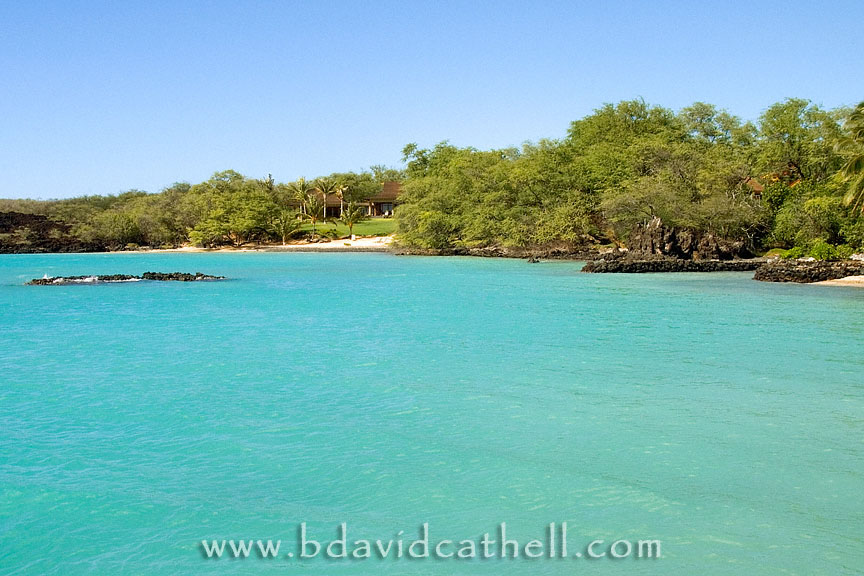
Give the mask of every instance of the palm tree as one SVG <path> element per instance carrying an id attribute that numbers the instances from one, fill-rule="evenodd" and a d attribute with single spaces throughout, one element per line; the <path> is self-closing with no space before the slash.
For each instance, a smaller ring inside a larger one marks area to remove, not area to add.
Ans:
<path id="1" fill-rule="evenodd" d="M 353 236 L 353 226 L 358 223 L 368 218 L 366 207 L 350 201 L 346 207 L 342 212 L 339 220 L 349 228 L 349 235 Z"/>
<path id="2" fill-rule="evenodd" d="M 277 212 L 273 218 L 271 226 L 276 233 L 281 236 L 283 247 L 287 242 L 287 238 L 294 232 L 299 229 L 301 225 L 301 221 L 298 217 L 298 212 L 291 209 L 283 208 Z"/>
<path id="3" fill-rule="evenodd" d="M 295 201 L 299 202 L 301 213 L 305 214 L 307 201 L 311 193 L 314 188 L 311 183 L 307 182 L 305 178 L 301 177 L 295 182 L 288 184 L 288 189 Z"/>
<path id="4" fill-rule="evenodd" d="M 343 184 L 339 184 L 336 188 L 334 192 L 340 200 L 340 217 L 343 212 L 344 208 L 344 198 L 345 194 L 349 189 L 347 185 Z"/>
<path id="5" fill-rule="evenodd" d="M 316 222 L 320 220 L 325 220 L 325 201 L 316 194 L 311 193 L 306 197 L 305 207 L 305 211 L 301 216 L 311 221 L 312 225 L 312 239 L 315 240 L 316 230 Z"/>
<path id="6" fill-rule="evenodd" d="M 338 186 L 336 182 L 329 178 L 320 178 L 316 180 L 315 188 L 322 197 L 325 207 L 325 217 L 326 215 L 326 200 L 329 195 L 336 193 Z"/>
<path id="7" fill-rule="evenodd" d="M 837 150 L 848 157 L 838 175 L 849 185 L 844 200 L 846 204 L 860 210 L 864 215 L 864 102 L 860 102 L 846 120 L 843 127 L 846 134 L 837 145 Z"/>

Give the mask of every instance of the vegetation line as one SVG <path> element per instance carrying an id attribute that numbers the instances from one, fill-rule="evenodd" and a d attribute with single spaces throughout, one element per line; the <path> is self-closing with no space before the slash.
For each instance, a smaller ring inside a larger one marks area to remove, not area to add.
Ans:
<path id="1" fill-rule="evenodd" d="M 376 166 L 364 173 L 333 174 L 318 179 L 278 183 L 271 177 L 256 180 L 228 170 L 198 184 L 176 183 L 155 195 L 133 190 L 117 196 L 92 196 L 55 201 L 0 200 L 0 251 L 119 249 L 141 246 L 166 247 L 190 243 L 203 246 L 240 245 L 256 242 L 286 243 L 297 237 L 312 239 L 352 234 L 361 229 L 373 208 L 371 200 L 390 181 L 402 183 L 394 218 L 398 242 L 408 248 L 443 250 L 492 247 L 530 247 L 560 245 L 579 247 L 650 245 L 651 252 L 688 257 L 758 254 L 774 248 L 788 256 L 841 260 L 864 247 L 864 101 L 853 109 L 825 110 L 804 99 L 789 99 L 768 107 L 756 123 L 746 122 L 710 104 L 696 103 L 677 112 L 637 100 L 604 105 L 585 118 L 572 122 L 565 138 L 528 143 L 521 147 L 484 151 L 441 143 L 427 150 L 412 143 L 404 148 L 404 170 Z M 644 231 L 649 228 L 657 233 L 648 240 Z"/>

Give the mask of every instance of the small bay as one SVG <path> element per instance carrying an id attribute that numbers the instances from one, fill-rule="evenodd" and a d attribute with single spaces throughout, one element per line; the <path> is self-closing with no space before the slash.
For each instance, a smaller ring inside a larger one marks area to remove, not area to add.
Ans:
<path id="1" fill-rule="evenodd" d="M 577 574 L 853 574 L 864 565 L 864 289 L 755 283 L 749 273 L 606 275 L 580 274 L 581 263 L 462 258 L 397 257 L 384 254 L 177 253 L 0 255 L 0 574 Z M 567 522 L 572 551 L 596 539 L 661 539 L 664 557 L 653 560 L 316 560 L 204 559 L 201 539 L 282 539 L 290 550 L 302 521 L 322 540 L 333 540 L 339 523 L 347 522 L 351 538 L 414 538 L 421 523 L 429 522 L 433 540 L 476 538 L 504 523 L 521 542 L 543 537 L 549 522 Z M 148 282 L 78 286 L 24 286 L 31 277 L 142 272 L 201 272 L 229 277 L 220 282 Z"/>

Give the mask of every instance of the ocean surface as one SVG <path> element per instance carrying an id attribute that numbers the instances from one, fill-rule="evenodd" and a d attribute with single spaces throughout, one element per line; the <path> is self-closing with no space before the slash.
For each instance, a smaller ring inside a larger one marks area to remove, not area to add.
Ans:
<path id="1" fill-rule="evenodd" d="M 588 275 L 574 262 L 538 263 L 493 259 L 397 257 L 379 254 L 180 254 L 0 255 L 0 574 L 368 574 L 831 575 L 860 574 L 864 564 L 864 289 L 757 283 L 747 274 Z M 345 521 L 349 539 L 417 539 L 420 524 L 429 523 L 430 541 L 496 538 L 499 524 L 506 521 L 508 538 L 544 540 L 549 523 L 568 523 L 568 559 L 299 559 L 296 543 L 300 522 L 306 522 L 309 537 L 328 543 Z M 196 270 L 231 277 L 225 282 L 153 283 L 34 287 L 23 285 L 34 276 Z M 207 559 L 201 540 L 282 539 L 281 558 Z M 662 558 L 573 558 L 590 543 L 660 539 Z"/>

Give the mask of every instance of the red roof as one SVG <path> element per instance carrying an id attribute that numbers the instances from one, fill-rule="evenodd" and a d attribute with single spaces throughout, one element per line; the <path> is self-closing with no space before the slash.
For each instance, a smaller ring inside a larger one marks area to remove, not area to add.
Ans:
<path id="1" fill-rule="evenodd" d="M 755 193 L 762 193 L 764 190 L 764 185 L 757 180 L 753 178 L 747 178 L 746 183 L 751 190 Z"/>

